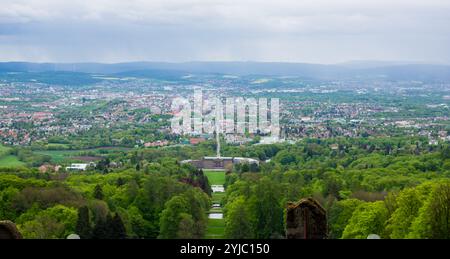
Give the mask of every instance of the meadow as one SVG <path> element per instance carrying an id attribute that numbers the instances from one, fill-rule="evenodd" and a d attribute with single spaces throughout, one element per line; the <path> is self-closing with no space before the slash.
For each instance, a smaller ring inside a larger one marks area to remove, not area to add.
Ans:
<path id="1" fill-rule="evenodd" d="M 17 157 L 18 156 L 10 155 L 0 156 L 0 167 L 14 167 L 25 166 L 25 163 L 21 162 Z"/>
<path id="2" fill-rule="evenodd" d="M 10 148 L 2 145 L 0 145 L 0 167 L 12 167 L 23 166 L 26 164 L 20 161 L 19 161 L 18 157 L 13 155 L 10 155 Z"/>

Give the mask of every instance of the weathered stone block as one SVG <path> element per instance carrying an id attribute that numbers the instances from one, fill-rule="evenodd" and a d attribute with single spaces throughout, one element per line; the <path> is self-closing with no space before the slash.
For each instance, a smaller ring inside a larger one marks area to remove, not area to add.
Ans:
<path id="1" fill-rule="evenodd" d="M 286 223 L 286 234 L 288 239 L 323 239 L 327 238 L 327 226 L 326 211 L 318 202 L 311 198 L 305 198 L 296 203 L 289 203 L 288 205 Z"/>
<path id="2" fill-rule="evenodd" d="M 9 221 L 0 221 L 0 239 L 22 239 L 22 236 L 18 230 L 16 226 L 13 222 Z"/>

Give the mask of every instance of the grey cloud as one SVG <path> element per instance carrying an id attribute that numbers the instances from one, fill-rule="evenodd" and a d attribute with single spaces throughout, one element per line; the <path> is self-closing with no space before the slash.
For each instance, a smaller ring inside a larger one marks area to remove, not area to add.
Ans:
<path id="1" fill-rule="evenodd" d="M 0 12 L 0 60 L 57 61 L 93 61 L 112 62 L 142 60 L 178 61 L 201 60 L 242 60 L 287 61 L 330 63 L 356 59 L 376 59 L 450 62 L 450 15 L 450 1 L 438 0 L 376 0 L 319 0 L 311 1 L 289 0 L 266 1 L 254 0 L 128 0 L 78 0 L 72 1 L 50 0 L 2 0 Z"/>

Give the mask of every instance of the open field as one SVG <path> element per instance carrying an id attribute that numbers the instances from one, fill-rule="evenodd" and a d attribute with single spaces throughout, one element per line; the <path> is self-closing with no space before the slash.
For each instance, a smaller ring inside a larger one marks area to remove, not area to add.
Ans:
<path id="1" fill-rule="evenodd" d="M 17 157 L 12 155 L 6 155 L 8 156 L 4 156 L 0 157 L 0 167 L 10 167 L 23 166 L 26 164 L 20 161 L 19 161 Z"/>
<path id="2" fill-rule="evenodd" d="M 35 153 L 40 154 L 47 155 L 51 157 L 53 163 L 76 162 L 74 161 L 90 162 L 99 160 L 103 157 L 100 156 L 105 153 L 111 153 L 117 151 L 129 150 L 125 148 L 115 147 L 105 147 L 103 148 L 88 149 L 72 150 L 50 150 L 34 151 Z"/>
<path id="3" fill-rule="evenodd" d="M 225 172 L 223 171 L 214 171 L 204 170 L 205 175 L 207 176 L 209 181 L 210 185 L 223 185 L 225 182 Z"/>
<path id="4" fill-rule="evenodd" d="M 20 161 L 19 161 L 17 157 L 9 154 L 10 148 L 2 145 L 0 145 L 0 167 L 12 167 L 23 166 L 26 164 Z"/>
<path id="5" fill-rule="evenodd" d="M 80 154 L 80 150 L 52 150 L 50 151 L 35 151 L 35 153 L 40 154 L 47 155 L 51 157 L 51 161 L 55 163 L 70 162 L 68 161 L 74 160 L 70 157 L 77 156 Z"/>

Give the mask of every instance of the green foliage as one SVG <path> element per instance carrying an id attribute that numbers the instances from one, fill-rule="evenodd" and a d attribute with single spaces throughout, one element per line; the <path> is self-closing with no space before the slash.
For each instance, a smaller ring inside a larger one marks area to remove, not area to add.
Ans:
<path id="1" fill-rule="evenodd" d="M 172 239 L 179 238 L 178 236 L 180 225 L 185 218 L 189 211 L 188 204 L 185 198 L 181 196 L 175 196 L 169 200 L 166 205 L 162 213 L 160 226 L 161 226 L 160 234 L 159 238 L 166 239 Z"/>
<path id="2" fill-rule="evenodd" d="M 225 230 L 225 236 L 231 238 L 279 238 L 284 236 L 284 211 L 288 201 L 297 201 L 304 197 L 313 197 L 327 208 L 330 238 L 367 238 L 367 234 L 378 234 L 385 238 L 448 238 L 448 187 L 449 169 L 448 146 L 429 147 L 426 140 L 419 138 L 369 138 L 304 139 L 295 144 L 258 145 L 252 146 L 223 146 L 223 154 L 229 156 L 244 156 L 272 160 L 253 169 L 247 165 L 241 165 L 228 174 L 197 170 L 190 165 L 178 163 L 182 159 L 193 159 L 215 153 L 212 141 L 196 147 L 180 146 L 167 148 L 106 151 L 94 150 L 94 155 L 102 155 L 101 168 L 81 173 L 37 173 L 37 169 L 20 167 L 0 168 L 0 217 L 15 221 L 29 238 L 47 237 L 62 238 L 74 231 L 83 237 L 102 238 L 204 238 L 207 224 L 219 224 L 218 228 L 208 228 L 208 237 L 220 237 L 223 233 L 211 233 Z M 207 219 L 211 201 L 221 203 L 224 207 L 225 220 L 217 221 Z M 23 160 L 40 152 L 7 148 L 7 155 L 18 157 L 20 151 Z M 210 183 L 225 184 L 227 193 L 211 193 Z M 105 129 L 99 136 L 99 142 L 110 142 L 111 132 Z M 80 154 L 80 150 L 65 150 L 61 160 Z M 75 221 L 69 225 L 67 218 L 75 210 Z M 124 165 L 119 168 L 109 167 L 111 160 Z M 53 211 L 58 205 L 67 208 Z M 43 228 L 46 223 L 50 226 L 48 232 Z M 138 164 L 140 171 L 134 170 Z"/>
<path id="3" fill-rule="evenodd" d="M 450 238 L 450 182 L 447 180 L 434 185 L 432 191 L 419 211 L 419 215 L 416 217 L 411 226 L 411 231 L 407 237 L 414 238 L 448 239 Z"/>
<path id="4" fill-rule="evenodd" d="M 14 201 L 18 195 L 20 191 L 16 188 L 12 186 L 10 186 L 0 191 L 0 218 L 4 220 L 13 220 L 17 217 L 17 213 L 14 208 Z"/>
<path id="5" fill-rule="evenodd" d="M 26 164 L 31 167 L 36 167 L 48 162 L 50 162 L 51 158 L 50 156 L 36 153 L 29 149 L 20 148 L 16 148 L 11 151 L 11 154 L 17 156 L 18 160 Z"/>
<path id="6" fill-rule="evenodd" d="M 209 208 L 209 199 L 205 194 L 195 189 L 191 189 L 182 195 L 178 195 L 173 197 L 166 203 L 165 208 L 161 213 L 160 226 L 160 233 L 159 238 L 165 239 L 186 238 L 200 238 L 204 236 L 207 222 L 206 212 Z"/>
<path id="7" fill-rule="evenodd" d="M 281 165 L 288 165 L 292 163 L 296 163 L 297 161 L 297 159 L 295 155 L 287 150 L 282 150 L 284 151 L 280 151 L 276 156 L 275 159 L 277 162 L 278 160 Z"/>
<path id="8" fill-rule="evenodd" d="M 240 235 L 243 231 L 238 229 L 240 219 L 236 215 L 243 214 L 247 215 L 248 223 L 241 226 L 246 230 L 251 229 L 252 231 L 246 234 L 246 238 L 260 238 L 264 239 L 271 238 L 278 238 L 284 236 L 284 207 L 282 203 L 282 190 L 280 185 L 272 181 L 268 178 L 261 178 L 253 185 L 248 181 L 238 181 L 227 190 L 227 201 L 229 205 L 225 206 L 226 218 L 226 232 L 229 235 Z M 248 209 L 245 211 L 240 210 L 244 201 Z M 228 218 L 231 212 L 232 218 Z"/>
<path id="9" fill-rule="evenodd" d="M 103 191 L 100 185 L 97 184 L 94 189 L 93 197 L 96 199 L 101 200 L 104 198 Z"/>
<path id="10" fill-rule="evenodd" d="M 283 221 L 284 215 L 284 207 L 281 201 L 281 186 L 272 182 L 264 177 L 256 186 L 253 191 L 254 193 L 249 200 L 250 206 L 254 213 L 256 224 L 256 238 L 260 238 L 264 239 L 271 238 L 276 238 L 284 236 L 284 225 Z"/>
<path id="11" fill-rule="evenodd" d="M 80 195 L 69 188 L 65 186 L 61 186 L 55 185 L 56 186 L 40 187 L 26 187 L 20 191 L 20 192 L 15 198 L 13 202 L 13 207 L 18 213 L 25 212 L 33 206 L 44 209 L 49 207 L 54 206 L 59 204 L 71 207 L 77 207 L 84 203 L 83 199 Z"/>
<path id="12" fill-rule="evenodd" d="M 442 158 L 445 159 L 450 159 L 450 145 L 447 145 L 443 147 L 442 152 Z"/>
<path id="13" fill-rule="evenodd" d="M 178 169 L 179 175 L 163 175 L 156 172 L 151 174 L 136 173 L 132 170 L 126 170 L 115 173 L 103 174 L 93 173 L 73 174 L 66 178 L 56 180 L 52 180 L 44 175 L 25 172 L 0 173 L 0 216 L 5 219 L 9 219 L 21 225 L 27 233 L 27 237 L 34 238 L 43 236 L 55 238 L 66 238 L 59 231 L 67 225 L 50 221 L 44 212 L 48 209 L 59 205 L 75 209 L 75 223 L 67 231 L 78 234 L 83 238 L 155 238 L 159 235 L 161 213 L 165 208 L 166 202 L 175 196 L 182 196 L 189 205 L 188 216 L 183 216 L 184 223 L 188 223 L 190 217 L 194 222 L 191 235 L 197 238 L 203 237 L 207 221 L 207 212 L 210 206 L 209 196 L 199 188 L 183 183 L 183 179 L 190 175 L 189 170 L 183 171 L 175 164 L 174 171 Z M 49 233 L 43 232 L 45 222 L 54 226 Z M 183 235 L 188 236 L 186 228 Z"/>
<path id="14" fill-rule="evenodd" d="M 243 239 L 254 238 L 253 233 L 255 232 L 253 219 L 253 215 L 248 205 L 247 205 L 244 197 L 238 197 L 231 202 L 227 204 L 226 211 L 226 220 L 225 237 L 232 239 Z"/>
<path id="15" fill-rule="evenodd" d="M 426 193 L 421 193 L 420 190 L 423 192 L 423 188 L 409 188 L 402 191 L 398 196 L 396 200 L 397 209 L 393 213 L 388 221 L 387 230 L 391 232 L 390 238 L 396 239 L 407 238 L 412 223 L 418 215 L 420 209 L 423 205 L 424 200 L 426 199 Z"/>
<path id="16" fill-rule="evenodd" d="M 195 227 L 195 223 L 191 215 L 187 213 L 181 213 L 180 216 L 180 220 L 178 224 L 178 229 L 175 237 L 181 239 L 191 239 L 198 238 L 195 234 L 196 230 Z"/>
<path id="17" fill-rule="evenodd" d="M 330 233 L 329 234 L 331 238 L 340 238 L 346 226 L 348 225 L 349 221 L 352 217 L 353 213 L 357 207 L 361 205 L 364 202 L 357 199 L 346 199 L 348 200 L 343 200 L 335 202 L 330 209 L 328 213 L 329 229 Z"/>
<path id="18" fill-rule="evenodd" d="M 112 223 L 112 217 L 110 213 L 108 213 L 105 218 L 99 218 L 95 221 L 95 225 L 92 232 L 92 238 L 95 239 L 111 239 L 112 235 L 112 231 L 111 227 Z"/>
<path id="19" fill-rule="evenodd" d="M 74 233 L 77 217 L 77 213 L 76 209 L 63 206 L 64 205 L 56 205 L 45 210 L 41 211 L 33 217 L 34 219 L 29 221 L 21 222 L 19 218 L 18 223 L 18 227 L 20 231 L 25 238 L 51 239 L 60 238 L 66 238 L 70 234 Z M 27 216 L 24 216 L 25 219 Z"/>
<path id="20" fill-rule="evenodd" d="M 83 206 L 78 209 L 78 215 L 76 227 L 76 233 L 83 239 L 88 239 L 91 237 L 92 233 L 92 227 L 90 223 L 90 219 L 89 210 L 87 206 Z"/>
<path id="21" fill-rule="evenodd" d="M 350 238 L 365 239 L 370 234 L 376 234 L 384 237 L 384 230 L 386 219 L 387 221 L 388 212 L 383 202 L 379 201 L 378 202 L 366 203 L 359 205 L 353 213 L 351 219 L 350 217 L 349 223 L 345 228 L 343 232 L 342 238 L 346 239 Z"/>
<path id="22" fill-rule="evenodd" d="M 127 236 L 126 230 L 123 222 L 122 219 L 118 213 L 116 213 L 112 219 L 111 224 L 110 222 L 111 233 L 110 238 L 113 239 L 125 239 Z"/>

